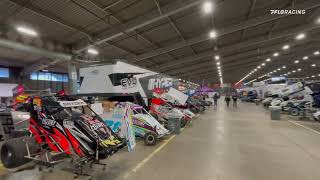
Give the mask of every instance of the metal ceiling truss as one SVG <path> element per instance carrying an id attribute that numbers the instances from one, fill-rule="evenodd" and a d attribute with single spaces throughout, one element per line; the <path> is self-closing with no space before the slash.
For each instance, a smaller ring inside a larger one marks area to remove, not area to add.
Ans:
<path id="1" fill-rule="evenodd" d="M 245 52 L 241 51 L 241 53 L 239 53 L 228 56 L 223 57 L 222 61 L 220 61 L 222 65 L 222 67 L 227 67 L 235 64 L 234 61 L 243 63 L 252 62 L 250 61 L 255 60 L 258 58 L 262 61 L 267 58 L 272 56 L 273 51 L 279 51 L 280 47 L 282 46 L 278 44 L 274 44 L 269 46 L 261 48 L 261 47 L 259 48 L 264 50 L 264 53 L 256 54 L 253 55 L 253 51 L 256 51 L 254 50 L 250 50 Z M 213 60 L 209 60 L 205 61 L 198 61 L 194 64 L 189 67 L 186 68 L 187 64 L 181 64 L 183 65 L 173 69 L 171 69 L 167 71 L 162 71 L 165 73 L 175 73 L 175 75 L 186 72 L 194 70 L 211 65 L 215 65 L 215 61 Z M 316 47 L 319 45 L 319 41 L 315 41 L 314 39 L 310 39 L 307 41 L 292 43 L 291 44 L 291 48 L 294 48 L 295 45 L 300 46 L 304 44 L 308 43 L 307 47 Z M 286 54 L 290 52 L 290 51 L 291 50 L 283 52 Z M 281 58 L 282 57 L 278 57 L 277 59 Z M 246 60 L 248 61 L 243 61 Z"/>
<path id="2" fill-rule="evenodd" d="M 279 15 L 275 16 L 271 14 L 268 14 L 252 18 L 245 21 L 240 22 L 218 30 L 219 36 L 221 36 L 232 33 L 242 30 L 257 26 L 262 24 L 274 21 L 285 17 L 290 16 L 291 15 Z M 160 48 L 154 51 L 142 54 L 138 56 L 133 59 L 130 60 L 133 62 L 137 62 L 150 58 L 166 53 L 182 48 L 188 46 L 199 43 L 210 39 L 207 34 L 204 34 L 190 39 L 185 41 L 180 42 L 166 47 Z M 303 9 L 308 10 L 320 7 L 320 3 L 316 3 L 313 1 L 306 1 L 293 7 L 296 9 Z"/>
<path id="3" fill-rule="evenodd" d="M 313 30 L 318 29 L 320 28 L 320 25 L 317 25 L 313 23 L 308 25 L 304 25 L 291 29 L 290 29 L 275 33 L 270 37 L 268 36 L 270 35 L 261 36 L 241 42 L 221 47 L 216 51 L 209 51 L 202 53 L 201 53 L 196 56 L 190 56 L 186 58 L 180 59 L 176 61 L 173 61 L 169 63 L 160 66 L 156 68 L 162 71 L 167 68 L 176 66 L 183 63 L 187 63 L 196 61 L 203 58 L 213 56 L 217 54 L 223 54 L 231 51 L 235 51 L 242 48 L 253 46 L 257 46 L 260 44 L 268 42 L 275 40 L 286 38 L 297 34 L 303 31 L 305 32 Z"/>
<path id="4" fill-rule="evenodd" d="M 92 45 L 99 45 L 106 42 L 121 36 L 127 33 L 133 32 L 140 28 L 163 19 L 190 8 L 195 6 L 201 3 L 201 1 L 194 1 L 188 4 L 184 3 L 183 5 L 180 3 L 177 4 L 176 2 L 170 4 L 162 8 L 162 12 L 164 12 L 163 14 L 159 16 L 154 16 L 155 12 L 151 12 L 141 17 L 137 17 L 135 20 L 127 22 L 128 23 L 118 25 L 118 26 L 109 30 L 107 30 L 107 32 L 102 35 L 98 35 L 95 39 L 101 39 L 94 42 L 90 45 L 80 48 L 74 52 L 79 53 L 87 49 Z M 119 32 L 118 29 L 122 29 L 122 32 Z"/>

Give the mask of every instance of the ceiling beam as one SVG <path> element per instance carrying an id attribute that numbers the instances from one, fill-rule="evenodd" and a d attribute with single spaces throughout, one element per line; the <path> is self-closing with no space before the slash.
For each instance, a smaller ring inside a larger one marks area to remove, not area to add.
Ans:
<path id="1" fill-rule="evenodd" d="M 34 6 L 31 6 L 30 3 L 24 3 L 24 1 L 18 0 L 6 0 L 16 5 L 24 8 L 34 13 L 51 21 L 61 25 L 69 29 L 80 33 L 86 36 L 89 40 L 90 41 L 92 41 L 92 38 L 90 33 L 81 27 L 71 23 L 67 22 L 64 20 L 48 12 L 45 12 L 41 9 Z"/>
<path id="2" fill-rule="evenodd" d="M 257 26 L 266 23 L 271 22 L 278 19 L 286 17 L 291 15 L 276 15 L 270 14 L 268 11 L 268 14 L 253 18 L 231 25 L 227 27 L 221 28 L 218 32 L 219 36 L 221 36 L 242 30 Z M 210 39 L 207 34 L 204 34 L 190 39 L 185 41 L 179 42 L 175 44 L 166 47 L 160 48 L 154 51 L 142 54 L 130 60 L 133 62 L 137 62 L 150 58 L 166 53 L 182 48 L 188 46 L 199 43 Z M 295 6 L 294 7 L 295 9 L 301 9 L 308 10 L 320 7 L 320 3 L 316 3 L 313 1 L 309 0 Z M 289 7 L 288 9 L 292 9 L 293 7 Z"/>
<path id="3" fill-rule="evenodd" d="M 272 56 L 272 52 L 277 51 L 282 47 L 277 43 L 267 46 L 263 47 L 259 47 L 261 53 L 257 54 L 256 53 L 256 49 L 251 49 L 245 52 L 237 53 L 228 56 L 224 56 L 222 60 L 220 61 L 222 67 L 227 67 L 235 61 L 240 62 L 243 60 L 257 59 L 259 56 L 259 59 L 265 59 Z M 196 69 L 200 67 L 204 67 L 209 64 L 214 65 L 216 61 L 209 59 L 211 60 L 204 60 L 206 61 L 201 60 L 188 64 L 182 64 L 171 69 L 163 71 L 161 72 L 168 73 L 181 73 L 189 71 Z M 309 47 L 311 46 L 315 46 L 319 45 L 319 41 L 315 41 L 314 39 L 310 38 L 310 39 L 300 42 L 294 42 L 290 43 L 291 49 L 296 48 L 295 45 L 299 47 L 307 43 L 308 48 Z M 291 52 L 289 51 L 291 50 L 284 52 L 285 53 Z"/>
<path id="4" fill-rule="evenodd" d="M 69 61 L 72 59 L 72 55 L 58 52 L 51 51 L 44 49 L 21 43 L 9 40 L 2 38 L 0 38 L 0 47 L 3 47 L 15 50 L 29 53 L 38 55 L 49 58 L 56 59 L 60 59 L 62 60 Z"/>
<path id="5" fill-rule="evenodd" d="M 246 18 L 249 19 L 251 15 L 254 10 L 256 4 L 256 0 L 251 0 L 250 10 L 249 8 L 249 10 Z M 242 32 L 240 40 L 243 40 L 245 36 L 247 29 L 244 29 Z"/>
<path id="6" fill-rule="evenodd" d="M 239 49 L 252 46 L 259 46 L 260 44 L 268 42 L 285 38 L 292 36 L 298 33 L 303 31 L 305 32 L 313 30 L 320 28 L 320 25 L 319 25 L 312 23 L 313 24 L 304 25 L 294 28 L 275 33 L 270 37 L 268 36 L 270 35 L 261 36 L 247 40 L 242 42 L 236 43 L 222 47 L 218 48 L 220 49 L 216 51 L 209 51 L 202 53 L 199 54 L 195 56 L 190 56 L 186 58 L 179 59 L 159 66 L 158 69 L 163 70 L 167 68 L 176 66 L 180 64 L 184 64 L 208 57 L 213 56 L 218 53 L 218 54 L 222 54 L 227 52 L 239 50 Z"/>
<path id="7" fill-rule="evenodd" d="M 153 11 L 149 13 L 148 14 L 135 19 L 124 24 L 121 24 L 116 27 L 106 31 L 105 35 L 102 37 L 97 36 L 96 39 L 101 39 L 92 43 L 92 45 L 97 45 L 104 43 L 113 39 L 121 36 L 127 33 L 133 32 L 138 29 L 150 24 L 158 21 L 180 12 L 195 6 L 201 3 L 201 1 L 193 1 L 193 2 L 186 4 L 184 2 L 183 6 L 180 2 L 179 4 L 175 3 L 173 6 L 173 3 L 164 7 L 163 8 L 163 14 L 159 16 L 155 16 L 155 12 Z M 87 46 L 80 48 L 79 49 L 75 51 L 75 53 L 79 53 L 85 50 L 91 46 L 91 45 L 87 45 Z M 122 29 L 122 32 L 119 32 L 118 29 Z"/>
<path id="8" fill-rule="evenodd" d="M 314 50 L 318 47 L 319 44 L 311 44 L 301 50 L 292 52 L 288 52 L 287 54 L 283 54 L 283 55 L 272 62 L 268 64 L 263 68 L 261 72 L 262 74 L 267 73 L 264 71 L 270 71 L 270 67 L 273 71 L 273 68 L 278 68 L 286 64 L 288 60 L 291 60 L 297 57 L 297 53 L 300 54 L 303 52 L 308 52 Z M 257 66 L 262 63 L 261 59 L 253 58 L 249 59 L 245 62 L 239 61 L 234 62 L 228 66 L 227 67 L 223 67 L 222 70 L 223 74 L 228 74 L 228 72 L 232 71 L 233 73 L 232 75 L 234 76 L 237 70 L 242 69 L 246 69 L 248 72 L 252 70 Z M 206 67 L 199 68 L 192 70 L 190 70 L 189 73 L 185 73 L 181 72 L 181 77 L 177 74 L 172 74 L 178 77 L 184 78 L 185 77 L 196 76 L 210 72 L 217 74 L 216 67 L 214 66 L 208 66 Z"/>

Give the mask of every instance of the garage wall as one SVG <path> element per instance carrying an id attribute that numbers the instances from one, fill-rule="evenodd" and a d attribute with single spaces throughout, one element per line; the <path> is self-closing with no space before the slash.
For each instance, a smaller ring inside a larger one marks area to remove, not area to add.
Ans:
<path id="1" fill-rule="evenodd" d="M 29 77 L 22 79 L 21 78 L 19 75 L 21 71 L 21 68 L 17 68 L 11 67 L 9 69 L 9 78 L 0 78 L 0 83 L 16 83 L 18 84 L 22 82 L 28 89 L 37 90 L 41 90 L 50 88 L 53 93 L 63 89 L 67 90 L 68 84 L 69 83 L 63 82 L 44 81 L 40 80 L 30 80 Z"/>

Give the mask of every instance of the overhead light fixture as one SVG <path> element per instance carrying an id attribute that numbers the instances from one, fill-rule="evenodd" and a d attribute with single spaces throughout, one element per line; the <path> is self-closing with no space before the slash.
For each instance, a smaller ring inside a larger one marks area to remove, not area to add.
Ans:
<path id="1" fill-rule="evenodd" d="M 289 75 L 292 73 L 290 72 L 286 73 Z"/>
<path id="2" fill-rule="evenodd" d="M 277 52 L 272 55 L 275 57 L 279 56 L 279 53 Z"/>
<path id="3" fill-rule="evenodd" d="M 317 55 L 319 55 L 320 53 L 319 51 L 316 51 L 312 54 Z"/>
<path id="4" fill-rule="evenodd" d="M 220 62 L 218 62 L 215 64 L 220 65 Z"/>
<path id="5" fill-rule="evenodd" d="M 262 63 L 261 66 L 265 66 L 265 63 Z"/>
<path id="6" fill-rule="evenodd" d="M 260 66 L 256 67 L 259 69 L 262 67 Z"/>
<path id="7" fill-rule="evenodd" d="M 286 66 L 282 66 L 283 69 L 286 69 Z"/>
<path id="8" fill-rule="evenodd" d="M 276 69 L 279 71 L 282 69 L 280 68 Z"/>
<path id="9" fill-rule="evenodd" d="M 271 58 L 267 58 L 266 61 L 266 62 L 270 62 L 271 60 Z"/>
<path id="10" fill-rule="evenodd" d="M 320 17 L 318 17 L 316 21 L 317 24 L 320 24 Z"/>
<path id="11" fill-rule="evenodd" d="M 254 69 L 255 73 L 257 70 L 258 69 Z"/>
<path id="12" fill-rule="evenodd" d="M 285 45 L 281 48 L 284 50 L 287 50 L 291 47 L 289 45 Z"/>
<path id="13" fill-rule="evenodd" d="M 317 75 L 320 76 L 320 74 Z"/>
<path id="14" fill-rule="evenodd" d="M 221 69 L 221 67 L 219 66 L 216 68 Z"/>
<path id="15" fill-rule="evenodd" d="M 299 63 L 299 60 L 295 60 L 294 63 L 297 64 Z"/>
<path id="16" fill-rule="evenodd" d="M 44 72 L 48 72 L 48 70 L 46 69 L 44 69 L 40 71 Z"/>
<path id="17" fill-rule="evenodd" d="M 217 37 L 217 34 L 215 30 L 211 30 L 213 31 L 210 31 L 209 36 L 212 40 L 213 39 Z"/>
<path id="18" fill-rule="evenodd" d="M 316 67 L 316 64 L 313 64 L 310 66 L 315 67 Z"/>
<path id="19" fill-rule="evenodd" d="M 293 70 L 292 73 L 295 73 L 297 71 Z"/>
<path id="20" fill-rule="evenodd" d="M 38 36 L 38 33 L 34 30 L 30 28 L 22 26 L 18 26 L 17 25 L 16 30 L 21 33 L 29 36 L 34 36 L 32 37 Z"/>
<path id="21" fill-rule="evenodd" d="M 273 72 L 270 72 L 270 74 L 273 74 Z"/>
<path id="22" fill-rule="evenodd" d="M 306 35 L 303 33 L 301 33 L 297 35 L 296 38 L 298 40 L 304 39 Z"/>
<path id="23" fill-rule="evenodd" d="M 303 69 L 300 68 L 296 70 L 300 71 Z"/>
<path id="24" fill-rule="evenodd" d="M 94 55 L 98 55 L 99 53 L 96 49 L 90 48 L 87 50 L 88 53 Z"/>
<path id="25" fill-rule="evenodd" d="M 273 71 L 274 73 L 278 71 L 276 70 Z"/>
<path id="26" fill-rule="evenodd" d="M 306 60 L 310 58 L 308 56 L 304 56 L 303 59 L 304 60 Z"/>
<path id="27" fill-rule="evenodd" d="M 310 76 L 313 78 L 316 76 L 314 75 Z"/>
<path id="28" fill-rule="evenodd" d="M 215 60 L 219 60 L 220 58 L 220 56 L 219 55 L 215 55 L 214 59 L 215 57 Z"/>
<path id="29" fill-rule="evenodd" d="M 202 8 L 204 13 L 207 14 L 212 13 L 213 9 L 213 3 L 211 1 L 207 1 L 203 3 L 203 7 Z"/>

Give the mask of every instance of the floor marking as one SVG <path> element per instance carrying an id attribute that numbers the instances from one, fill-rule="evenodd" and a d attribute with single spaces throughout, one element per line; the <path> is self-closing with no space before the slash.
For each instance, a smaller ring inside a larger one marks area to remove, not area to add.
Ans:
<path id="1" fill-rule="evenodd" d="M 306 129 L 312 132 L 320 135 L 320 132 L 308 127 L 293 121 L 289 120 L 288 119 L 289 122 L 301 127 Z"/>
<path id="2" fill-rule="evenodd" d="M 176 135 L 172 135 L 169 139 L 165 140 L 165 142 L 160 146 L 156 149 L 150 154 L 140 162 L 131 170 L 124 175 L 124 178 L 127 179 L 133 171 L 134 174 L 136 172 L 142 167 L 153 157 L 159 152 L 171 141 L 176 137 Z M 184 129 L 185 128 L 181 128 L 181 133 Z"/>

